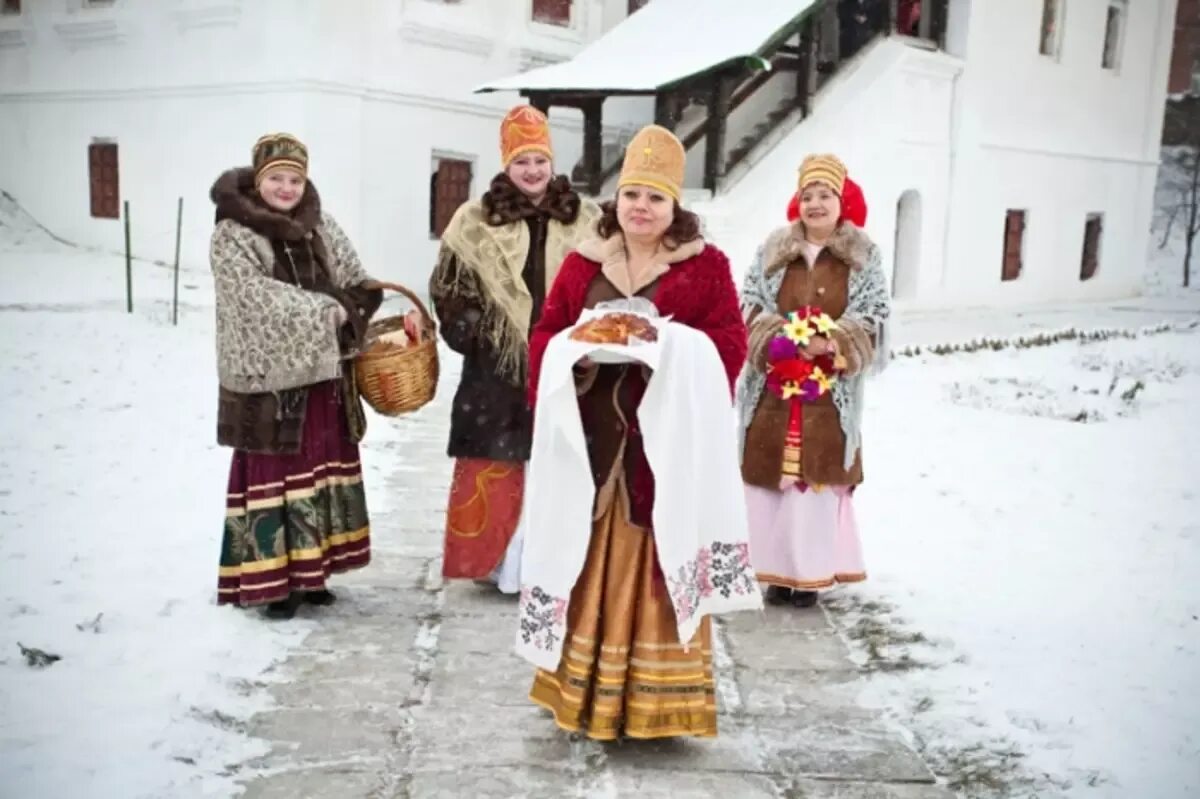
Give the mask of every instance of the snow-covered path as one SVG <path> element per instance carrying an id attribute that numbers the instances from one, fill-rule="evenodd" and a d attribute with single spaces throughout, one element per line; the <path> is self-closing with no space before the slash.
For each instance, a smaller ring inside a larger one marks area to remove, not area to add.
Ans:
<path id="1" fill-rule="evenodd" d="M 1046 774 L 1027 795 L 1186 797 L 1200 790 L 1200 681 L 1200 511 L 1196 484 L 1200 431 L 1193 421 L 1200 392 L 1200 332 L 1194 329 L 1090 344 L 1067 342 L 1039 349 L 902 358 L 868 391 L 867 482 L 858 499 L 871 580 L 830 599 L 829 614 L 860 659 L 859 701 L 888 707 L 940 774 L 971 796 L 984 795 L 988 780 L 1004 780 L 999 796 L 1021 796 L 1014 781 Z M 212 443 L 215 405 L 209 278 L 201 270 L 183 274 L 181 325 L 169 325 L 170 272 L 135 264 L 135 314 L 124 314 L 124 264 L 117 258 L 75 253 L 40 243 L 0 252 L 0 543 L 0 784 L 25 796 L 227 796 L 241 775 L 232 768 L 267 750 L 244 735 L 246 720 L 267 707 L 264 672 L 323 628 L 312 616 L 281 626 L 211 604 L 227 456 Z M 1161 320 L 1180 324 L 1200 317 L 1196 293 L 1181 298 L 1038 310 L 1016 320 L 1002 314 L 927 315 L 903 319 L 897 346 L 1071 327 L 1136 327 Z M 383 519 L 395 509 L 408 432 L 403 424 L 376 419 L 366 451 L 370 500 Z M 48 669 L 29 669 L 16 643 L 63 656 Z"/>

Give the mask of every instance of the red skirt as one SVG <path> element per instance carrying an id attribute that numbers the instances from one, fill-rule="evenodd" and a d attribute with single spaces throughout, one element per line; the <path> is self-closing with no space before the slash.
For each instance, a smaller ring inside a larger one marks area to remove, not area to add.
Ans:
<path id="1" fill-rule="evenodd" d="M 291 592 L 321 590 L 330 574 L 366 566 L 370 558 L 369 524 L 358 447 L 351 439 L 336 382 L 330 381 L 309 387 L 300 452 L 281 456 L 235 450 L 231 464 L 218 583 L 218 602 L 256 605 L 285 600 Z"/>
<path id="2" fill-rule="evenodd" d="M 523 463 L 461 458 L 456 460 L 447 511 L 443 568 L 443 577 L 486 579 L 500 563 L 517 527 L 521 511 L 525 476 Z"/>

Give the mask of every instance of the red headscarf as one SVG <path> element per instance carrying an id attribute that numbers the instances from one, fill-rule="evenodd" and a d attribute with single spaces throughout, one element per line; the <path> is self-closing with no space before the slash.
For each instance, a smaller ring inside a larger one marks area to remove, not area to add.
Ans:
<path id="1" fill-rule="evenodd" d="M 867 206 L 864 195 L 860 186 L 848 177 L 845 181 L 841 198 L 842 206 L 842 216 L 839 221 L 846 220 L 851 222 L 858 227 L 864 227 L 867 217 Z M 795 221 L 800 215 L 799 200 L 799 192 L 792 196 L 787 209 L 787 218 L 789 222 Z"/>

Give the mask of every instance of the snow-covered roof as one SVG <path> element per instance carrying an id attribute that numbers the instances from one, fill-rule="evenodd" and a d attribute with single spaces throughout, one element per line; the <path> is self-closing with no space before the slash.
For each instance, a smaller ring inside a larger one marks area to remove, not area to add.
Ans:
<path id="1" fill-rule="evenodd" d="M 476 87 L 475 92 L 510 91 L 566 91 L 624 93 L 653 92 L 728 63 L 744 60 L 757 61 L 759 68 L 770 68 L 761 55 L 777 42 L 777 36 L 811 8 L 817 0 L 653 0 L 566 62 L 535 69 Z"/>

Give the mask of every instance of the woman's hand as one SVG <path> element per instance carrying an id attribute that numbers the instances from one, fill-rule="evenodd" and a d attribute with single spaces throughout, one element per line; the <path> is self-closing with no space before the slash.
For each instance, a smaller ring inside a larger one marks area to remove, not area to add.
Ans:
<path id="1" fill-rule="evenodd" d="M 389 290 L 398 292 L 402 292 L 402 287 L 395 283 L 383 281 L 379 281 L 374 279 L 368 279 L 362 282 L 361 286 L 368 290 Z"/>
<path id="2" fill-rule="evenodd" d="M 329 308 L 327 317 L 336 329 L 347 323 L 349 316 L 344 306 L 339 303 Z"/>
<path id="3" fill-rule="evenodd" d="M 834 352 L 833 347 L 828 338 L 821 336 L 814 336 L 808 345 L 804 348 L 803 353 L 806 358 L 811 360 Z"/>

